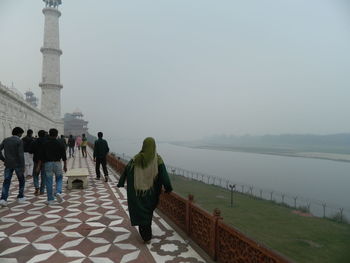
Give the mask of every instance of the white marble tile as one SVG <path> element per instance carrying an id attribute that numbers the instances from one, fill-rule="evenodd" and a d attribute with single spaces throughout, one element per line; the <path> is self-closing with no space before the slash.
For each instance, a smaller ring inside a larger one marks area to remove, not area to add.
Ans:
<path id="1" fill-rule="evenodd" d="M 27 244 L 23 245 L 22 245 L 14 247 L 9 248 L 2 252 L 0 255 L 1 256 L 17 252 L 26 247 L 27 246 L 29 245 Z"/>
<path id="2" fill-rule="evenodd" d="M 17 259 L 15 258 L 1 258 L 1 263 L 18 263 Z"/>
<path id="3" fill-rule="evenodd" d="M 86 238 L 88 239 L 92 242 L 98 244 L 105 244 L 110 242 L 106 240 L 107 239 L 96 237 L 90 237 Z"/>
<path id="4" fill-rule="evenodd" d="M 104 231 L 105 231 L 106 228 L 102 228 L 100 229 L 96 229 L 91 231 L 88 235 L 89 236 L 91 236 L 102 233 Z"/>
<path id="5" fill-rule="evenodd" d="M 26 239 L 28 238 L 22 237 L 9 237 L 9 240 L 13 243 L 27 244 L 31 243 Z"/>
<path id="6" fill-rule="evenodd" d="M 44 243 L 32 243 L 32 244 L 36 249 L 41 250 L 56 251 L 57 249 L 50 244 Z"/>
<path id="7" fill-rule="evenodd" d="M 113 242 L 114 243 L 120 242 L 125 240 L 129 238 L 131 234 L 132 233 L 125 233 L 127 234 L 122 234 L 117 236 Z"/>
<path id="8" fill-rule="evenodd" d="M 81 251 L 75 250 L 59 250 L 61 253 L 67 257 L 85 257 L 85 255 L 80 252 Z"/>
<path id="9" fill-rule="evenodd" d="M 38 215 L 31 216 L 24 218 L 25 219 L 21 220 L 22 222 L 35 220 L 37 218 L 42 215 L 40 214 Z"/>
<path id="10" fill-rule="evenodd" d="M 69 225 L 62 230 L 62 231 L 66 231 L 74 229 L 80 226 L 82 223 L 75 223 L 77 224 L 73 224 Z"/>
<path id="11" fill-rule="evenodd" d="M 121 263 L 126 263 L 134 260 L 138 258 L 140 252 L 139 250 L 125 255 L 124 255 L 120 262 Z"/>
<path id="12" fill-rule="evenodd" d="M 8 228 L 14 224 L 15 223 L 10 223 L 8 224 L 0 225 L 0 230 L 3 229 L 4 229 Z"/>
<path id="13" fill-rule="evenodd" d="M 40 242 L 44 241 L 49 240 L 55 237 L 58 233 L 54 233 L 50 234 L 44 235 L 35 240 L 34 242 Z"/>
<path id="14" fill-rule="evenodd" d="M 98 222 L 86 222 L 87 225 L 94 227 L 107 227 L 103 224 Z"/>
<path id="15" fill-rule="evenodd" d="M 108 251 L 109 247 L 110 249 L 111 244 L 109 244 L 107 245 L 95 248 L 90 254 L 89 256 L 93 256 L 101 254 L 107 251 Z"/>
<path id="16" fill-rule="evenodd" d="M 67 242 L 60 248 L 61 250 L 64 249 L 70 248 L 78 245 L 85 239 L 83 238 L 79 238 L 79 239 Z"/>
<path id="17" fill-rule="evenodd" d="M 37 227 L 28 227 L 30 228 L 21 229 L 16 232 L 10 236 L 13 236 L 26 233 L 30 232 L 35 228 Z"/>
<path id="18" fill-rule="evenodd" d="M 35 227 L 38 225 L 33 222 L 18 222 L 19 225 L 25 227 L 29 227 L 33 226 Z"/>
<path id="19" fill-rule="evenodd" d="M 116 263 L 114 262 L 108 258 L 104 257 L 89 257 L 90 260 L 94 263 Z"/>
<path id="20" fill-rule="evenodd" d="M 119 243 L 114 245 L 116 245 L 116 246 L 123 250 L 134 250 L 138 248 L 131 244 L 127 244 Z"/>
<path id="21" fill-rule="evenodd" d="M 45 232 L 60 232 L 54 227 L 44 226 L 40 226 L 40 229 Z"/>

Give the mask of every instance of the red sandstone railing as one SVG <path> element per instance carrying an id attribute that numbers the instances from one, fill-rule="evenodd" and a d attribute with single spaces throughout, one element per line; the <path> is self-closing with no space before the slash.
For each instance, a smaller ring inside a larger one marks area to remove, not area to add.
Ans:
<path id="1" fill-rule="evenodd" d="M 250 238 L 249 238 L 236 229 L 228 225 L 223 222 L 218 209 L 214 210 L 213 215 L 202 209 L 195 204 L 192 194 L 187 200 L 174 192 L 169 194 L 161 194 L 158 206 L 158 209 L 168 217 L 179 227 L 184 231 L 214 260 L 221 263 L 233 263 L 237 262 L 252 263 L 282 263 L 290 261 L 277 253 L 267 248 Z M 126 164 L 114 156 L 109 154 L 107 158 L 108 164 L 120 174 L 124 171 Z"/>

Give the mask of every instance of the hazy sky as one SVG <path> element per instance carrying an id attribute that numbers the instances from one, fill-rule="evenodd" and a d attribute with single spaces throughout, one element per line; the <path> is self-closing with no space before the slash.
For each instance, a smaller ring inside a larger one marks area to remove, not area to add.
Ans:
<path id="1" fill-rule="evenodd" d="M 155 0 L 151 1 L 87 0 L 62 0 L 60 24 L 61 55 L 62 114 L 80 108 L 89 122 L 90 131 L 103 130 L 108 137 L 139 138 L 154 136 L 159 140 L 176 139 L 193 139 L 215 134 L 234 134 L 327 133 L 350 132 L 350 5 L 348 0 L 226 0 Z M 43 42 L 44 17 L 41 10 L 45 4 L 40 0 L 0 0 L 0 81 L 9 86 L 14 82 L 16 88 L 23 92 L 30 89 L 40 96 L 39 82 L 41 78 L 42 56 L 39 50 Z"/>

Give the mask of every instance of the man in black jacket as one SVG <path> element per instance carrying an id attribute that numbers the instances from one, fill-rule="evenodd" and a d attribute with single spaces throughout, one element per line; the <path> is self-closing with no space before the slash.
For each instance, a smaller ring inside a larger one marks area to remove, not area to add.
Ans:
<path id="1" fill-rule="evenodd" d="M 12 131 L 12 137 L 5 138 L 0 145 L 0 159 L 5 163 L 4 178 L 3 185 L 0 203 L 0 206 L 7 206 L 7 200 L 13 172 L 15 172 L 17 176 L 19 183 L 19 192 L 17 197 L 19 202 L 25 201 L 24 192 L 25 183 L 24 174 L 24 167 L 25 165 L 24 160 L 23 143 L 20 138 L 25 130 L 19 127 L 15 127 Z M 4 149 L 5 157 L 2 152 Z"/>
<path id="2" fill-rule="evenodd" d="M 96 179 L 99 180 L 100 178 L 100 165 L 102 164 L 104 174 L 105 178 L 105 182 L 108 182 L 107 160 L 106 160 L 109 149 L 107 141 L 102 138 L 103 137 L 103 133 L 102 132 L 98 132 L 98 139 L 95 141 L 94 146 L 93 156 L 94 160 L 96 163 Z"/>
<path id="3" fill-rule="evenodd" d="M 63 169 L 65 173 L 67 171 L 66 152 L 64 146 L 57 138 L 58 134 L 58 130 L 53 128 L 49 130 L 49 136 L 43 145 L 42 150 L 40 154 L 38 166 L 36 172 L 40 172 L 41 165 L 44 165 L 45 169 L 46 177 L 47 201 L 47 204 L 50 205 L 55 204 L 54 196 L 53 191 L 53 174 L 56 178 L 56 188 L 55 195 L 58 202 L 62 202 L 62 187 L 63 175 L 61 159 L 64 163 Z"/>
<path id="4" fill-rule="evenodd" d="M 35 140 L 32 144 L 31 151 L 33 154 L 34 168 L 33 177 L 33 181 L 35 189 L 34 195 L 43 195 L 45 191 L 46 181 L 46 177 L 44 165 L 42 165 L 40 170 L 41 171 L 37 172 L 38 162 L 39 164 L 40 153 L 43 149 L 43 145 L 47 138 L 46 137 L 46 131 L 42 130 L 41 129 L 38 133 L 39 138 Z M 39 186 L 39 173 L 40 175 L 40 189 Z"/>
<path id="5" fill-rule="evenodd" d="M 33 130 L 29 129 L 27 130 L 27 134 L 23 139 L 22 137 L 24 153 L 25 164 L 25 168 L 24 175 L 28 177 L 32 176 L 33 170 L 33 157 L 31 153 L 31 147 L 34 140 L 33 136 Z"/>

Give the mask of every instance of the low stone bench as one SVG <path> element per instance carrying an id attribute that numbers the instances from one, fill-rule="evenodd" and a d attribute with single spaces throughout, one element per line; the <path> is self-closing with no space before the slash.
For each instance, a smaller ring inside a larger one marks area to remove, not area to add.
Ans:
<path id="1" fill-rule="evenodd" d="M 88 187 L 88 178 L 89 172 L 87 168 L 76 168 L 68 171 L 67 171 L 66 175 L 68 179 L 67 184 L 67 188 L 70 189 L 68 190 L 73 189 L 73 182 L 78 181 L 80 181 L 82 184 L 82 188 L 85 189 Z"/>

